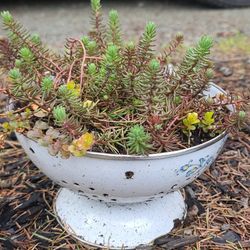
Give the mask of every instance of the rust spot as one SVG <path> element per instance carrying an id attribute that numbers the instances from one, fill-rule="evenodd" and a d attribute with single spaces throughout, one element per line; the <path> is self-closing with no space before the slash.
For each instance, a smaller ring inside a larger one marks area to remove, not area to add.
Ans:
<path id="1" fill-rule="evenodd" d="M 132 179 L 133 175 L 134 177 L 134 172 L 130 171 L 126 171 L 128 172 L 125 172 L 126 179 Z"/>

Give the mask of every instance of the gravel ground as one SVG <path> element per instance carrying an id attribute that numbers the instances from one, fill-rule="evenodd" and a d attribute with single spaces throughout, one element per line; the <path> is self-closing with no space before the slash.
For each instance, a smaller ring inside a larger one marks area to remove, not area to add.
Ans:
<path id="1" fill-rule="evenodd" d="M 169 38 L 179 31 L 184 33 L 187 41 L 191 42 L 197 39 L 202 34 L 207 33 L 215 36 L 222 32 L 234 32 L 239 30 L 250 36 L 250 8 L 240 9 L 216 9 L 201 5 L 192 0 L 188 1 L 183 0 L 173 1 L 175 0 L 133 1 L 103 1 L 104 9 L 104 13 L 107 14 L 109 10 L 113 8 L 119 11 L 124 33 L 132 38 L 137 36 L 137 33 L 142 31 L 146 21 L 154 21 L 158 26 L 159 44 L 163 44 L 169 41 Z M 62 48 L 66 37 L 79 37 L 83 34 L 87 33 L 89 26 L 89 1 L 42 1 L 38 4 L 31 1 L 9 1 L 5 0 L 0 2 L 0 10 L 8 10 L 29 29 L 33 32 L 37 32 L 50 46 Z M 4 35 L 3 30 L 0 30 L 0 36 Z"/>

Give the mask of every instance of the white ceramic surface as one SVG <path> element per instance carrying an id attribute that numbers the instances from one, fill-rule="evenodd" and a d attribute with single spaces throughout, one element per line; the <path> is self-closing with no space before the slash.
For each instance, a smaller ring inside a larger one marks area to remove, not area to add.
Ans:
<path id="1" fill-rule="evenodd" d="M 168 153 L 154 154 L 147 156 L 115 155 L 89 152 L 86 156 L 79 158 L 72 156 L 68 159 L 63 159 L 59 156 L 52 156 L 48 154 L 47 148 L 41 146 L 23 135 L 17 134 L 18 139 L 27 154 L 35 165 L 52 180 L 65 188 L 60 191 L 55 202 L 55 210 L 60 222 L 68 232 L 79 239 L 92 245 L 97 245 L 114 248 L 132 248 L 138 244 L 149 244 L 156 238 L 167 233 L 173 228 L 174 220 L 183 218 L 186 212 L 184 202 L 179 192 L 173 192 L 188 184 L 194 180 L 212 164 L 225 143 L 227 135 L 223 134 L 203 144 L 187 149 Z M 215 85 L 211 85 L 210 90 L 205 94 L 213 96 L 223 91 Z"/>
<path id="2" fill-rule="evenodd" d="M 61 225 L 71 234 L 81 241 L 99 247 L 107 247 L 113 249 L 132 249 L 140 245 L 150 245 L 154 239 L 171 231 L 175 224 L 179 224 L 185 216 L 186 210 L 183 198 L 179 191 L 172 192 L 162 198 L 158 198 L 153 201 L 149 202 L 130 204 L 117 205 L 116 203 L 108 203 L 91 200 L 65 188 L 62 188 L 59 192 L 55 205 L 55 209 Z"/>
<path id="3" fill-rule="evenodd" d="M 178 190 L 182 187 L 188 184 L 198 177 L 216 158 L 224 144 L 226 137 L 224 137 L 212 144 L 204 148 L 192 152 L 188 152 L 178 155 L 166 154 L 166 157 L 156 158 L 126 158 L 120 159 L 98 158 L 85 156 L 80 158 L 72 157 L 65 159 L 49 155 L 46 147 L 42 147 L 35 142 L 21 135 L 17 135 L 20 142 L 25 151 L 34 164 L 40 168 L 48 177 L 60 185 L 67 188 L 81 192 L 82 195 L 96 200 L 102 200 L 106 202 L 127 203 L 141 202 L 159 197 L 172 191 Z"/>

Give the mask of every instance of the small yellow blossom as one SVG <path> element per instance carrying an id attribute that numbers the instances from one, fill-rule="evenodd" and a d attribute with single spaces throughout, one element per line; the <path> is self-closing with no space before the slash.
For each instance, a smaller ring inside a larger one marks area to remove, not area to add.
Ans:
<path id="1" fill-rule="evenodd" d="M 2 129 L 3 127 L 4 131 L 8 131 L 11 130 L 11 126 L 10 126 L 9 122 L 5 122 L 2 124 Z"/>
<path id="2" fill-rule="evenodd" d="M 89 100 L 87 100 L 83 102 L 83 107 L 88 109 L 93 107 L 94 106 L 94 102 Z"/>
<path id="3" fill-rule="evenodd" d="M 215 119 L 213 118 L 214 112 L 212 111 L 208 112 L 207 111 L 204 115 L 202 122 L 204 125 L 210 126 L 214 123 Z"/>
<path id="4" fill-rule="evenodd" d="M 73 141 L 69 147 L 68 148 L 68 149 L 74 156 L 79 157 L 80 157 L 86 154 L 86 151 L 90 149 L 94 143 L 94 135 L 91 133 L 86 132 L 79 138 Z"/>
<path id="5" fill-rule="evenodd" d="M 210 130 L 215 128 L 215 126 L 213 125 L 215 121 L 214 117 L 213 119 L 214 112 L 212 111 L 207 112 L 205 113 L 201 122 L 201 125 L 200 125 L 205 133 L 206 133 Z"/>
<path id="6" fill-rule="evenodd" d="M 185 130 L 190 131 L 195 130 L 196 128 L 196 126 L 195 125 L 201 122 L 200 121 L 198 118 L 198 114 L 195 112 L 191 112 L 193 113 L 188 113 L 187 118 L 183 119 L 183 123 L 185 126 Z"/>
<path id="7" fill-rule="evenodd" d="M 81 95 L 80 94 L 80 85 L 75 83 L 74 81 L 69 81 L 66 85 L 67 89 L 72 91 L 72 93 L 73 93 L 77 96 Z"/>

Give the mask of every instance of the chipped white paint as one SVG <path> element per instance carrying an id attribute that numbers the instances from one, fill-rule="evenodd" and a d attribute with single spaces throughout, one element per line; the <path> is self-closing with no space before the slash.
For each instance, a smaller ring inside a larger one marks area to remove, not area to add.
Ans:
<path id="1" fill-rule="evenodd" d="M 179 191 L 173 192 L 167 195 L 162 198 L 158 198 L 150 202 L 118 205 L 114 203 L 108 203 L 91 200 L 85 197 L 81 197 L 73 191 L 64 188 L 59 191 L 59 194 L 55 204 L 55 208 L 60 219 L 62 225 L 69 225 L 68 232 L 77 236 L 79 240 L 89 243 L 90 242 L 98 247 L 105 246 L 111 248 L 134 248 L 141 244 L 150 244 L 152 240 L 171 231 L 174 225 L 174 220 L 178 218 L 181 220 L 185 217 L 185 204 Z M 173 206 L 168 206 L 169 203 Z"/>
<path id="2" fill-rule="evenodd" d="M 91 153 L 82 158 L 72 157 L 65 159 L 49 155 L 46 148 L 27 138 L 22 135 L 16 134 L 25 151 L 36 166 L 50 178 L 64 188 L 59 192 L 55 204 L 55 211 L 65 229 L 78 239 L 92 245 L 100 245 L 113 248 L 132 248 L 140 244 L 149 244 L 156 238 L 169 232 L 173 227 L 175 219 L 182 219 L 186 212 L 183 198 L 177 190 L 193 181 L 212 164 L 225 143 L 226 135 L 221 135 L 210 141 L 192 148 L 168 153 L 157 154 L 146 156 L 126 156 Z M 209 94 L 214 95 L 222 90 L 212 84 Z"/>

